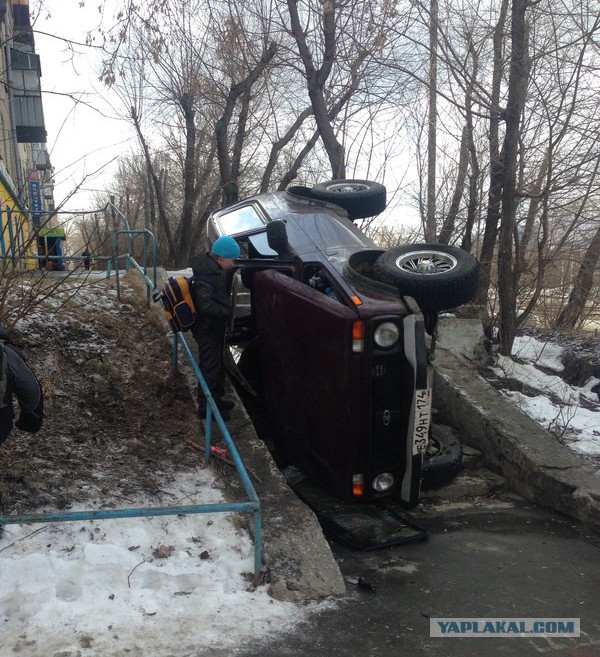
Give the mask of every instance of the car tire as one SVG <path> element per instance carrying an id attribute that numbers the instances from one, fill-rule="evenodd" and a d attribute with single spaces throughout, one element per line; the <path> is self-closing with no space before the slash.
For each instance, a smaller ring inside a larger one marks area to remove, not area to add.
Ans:
<path id="1" fill-rule="evenodd" d="M 336 204 L 346 210 L 351 220 L 370 217 L 378 214 L 386 208 L 386 188 L 382 185 L 373 181 L 349 179 L 347 180 L 333 180 L 315 185 L 311 190 L 312 197 L 319 200 Z"/>
<path id="2" fill-rule="evenodd" d="M 424 458 L 422 474 L 422 490 L 433 490 L 449 483 L 456 477 L 462 466 L 462 447 L 454 430 L 444 425 L 432 424 L 429 440 L 429 444 Z"/>
<path id="3" fill-rule="evenodd" d="M 433 312 L 455 308 L 471 300 L 476 294 L 479 276 L 479 264 L 475 257 L 462 249 L 454 246 L 437 244 L 416 244 L 396 247 L 381 254 L 374 263 L 374 272 L 379 280 L 395 286 L 402 295 L 414 297 L 419 305 L 424 311 Z"/>

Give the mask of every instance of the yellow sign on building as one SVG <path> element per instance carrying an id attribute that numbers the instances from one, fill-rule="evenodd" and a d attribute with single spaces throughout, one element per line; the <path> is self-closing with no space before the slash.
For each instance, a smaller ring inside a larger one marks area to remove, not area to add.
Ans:
<path id="1" fill-rule="evenodd" d="M 35 251 L 35 238 L 31 231 L 31 224 L 26 215 L 19 207 L 15 201 L 13 195 L 0 174 L 0 215 L 2 230 L 0 237 L 0 254 L 5 264 L 9 259 L 11 266 L 24 269 L 34 269 L 37 265 L 36 259 L 30 257 Z"/>

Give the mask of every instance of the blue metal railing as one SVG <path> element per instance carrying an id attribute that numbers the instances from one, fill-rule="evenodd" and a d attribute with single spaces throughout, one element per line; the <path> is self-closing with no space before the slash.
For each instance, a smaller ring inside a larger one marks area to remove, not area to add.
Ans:
<path id="1" fill-rule="evenodd" d="M 254 521 L 254 584 L 259 585 L 262 561 L 262 518 L 260 501 L 228 429 L 184 336 L 179 333 L 173 333 L 173 369 L 177 370 L 177 357 L 179 341 L 183 345 L 191 365 L 207 400 L 207 412 L 204 456 L 208 464 L 211 456 L 211 433 L 213 416 L 229 451 L 236 469 L 248 498 L 247 502 L 212 504 L 204 504 L 169 507 L 134 508 L 45 513 L 4 516 L 0 515 L 0 525 L 40 523 L 143 517 L 232 512 L 252 513 Z M 145 234 L 144 259 L 144 267 L 141 267 L 129 253 L 125 254 L 128 263 L 132 264 L 145 280 L 148 300 L 157 287 L 156 274 L 156 244 L 154 236 L 150 231 L 127 231 L 115 232 L 114 260 L 116 271 L 117 289 L 119 293 L 119 276 L 117 264 L 119 256 L 117 252 L 117 238 L 119 234 L 128 233 L 128 247 L 131 243 L 131 237 L 140 234 Z M 148 276 L 146 258 L 147 254 L 146 241 L 151 237 L 153 241 L 153 280 Z"/>
<path id="2" fill-rule="evenodd" d="M 173 333 L 173 356 L 174 370 L 177 365 L 178 342 L 183 345 L 189 361 L 200 384 L 207 402 L 205 445 L 205 451 L 204 455 L 207 462 L 211 459 L 211 435 L 213 414 L 217 425 L 229 451 L 249 501 L 244 503 L 216 505 L 223 511 L 244 511 L 253 513 L 254 519 L 254 543 L 255 547 L 254 566 L 255 583 L 259 581 L 262 556 L 262 518 L 260 501 L 229 431 L 187 342 L 182 333 Z"/>
<path id="3" fill-rule="evenodd" d="M 152 291 L 156 290 L 157 286 L 157 273 L 156 264 L 157 256 L 156 239 L 152 232 L 146 229 L 141 230 L 123 230 L 115 231 L 113 241 L 113 258 L 115 265 L 117 296 L 120 301 L 120 278 L 118 264 L 119 255 L 118 252 L 118 236 L 125 234 L 128 238 L 128 246 L 131 247 L 131 238 L 140 235 L 144 235 L 143 264 L 142 268 L 129 252 L 125 254 L 126 262 L 126 272 L 132 264 L 144 279 L 146 283 L 147 301 L 147 305 L 149 305 Z M 152 262 L 153 276 L 152 281 L 148 276 L 148 240 L 152 241 Z"/>
<path id="4" fill-rule="evenodd" d="M 86 257 L 82 256 L 52 255 L 40 255 L 30 254 L 18 256 L 14 255 L 0 255 L 0 261 L 10 260 L 14 263 L 19 262 L 20 271 L 26 271 L 26 267 L 22 264 L 29 260 L 45 261 L 54 261 L 75 262 L 82 263 L 88 259 L 92 262 L 102 262 L 106 263 L 106 278 L 110 277 L 112 273 L 113 263 L 113 256 L 105 256 L 97 255 Z M 121 258 L 126 258 L 126 255 L 122 255 Z M 116 262 L 115 267 L 116 270 Z"/>

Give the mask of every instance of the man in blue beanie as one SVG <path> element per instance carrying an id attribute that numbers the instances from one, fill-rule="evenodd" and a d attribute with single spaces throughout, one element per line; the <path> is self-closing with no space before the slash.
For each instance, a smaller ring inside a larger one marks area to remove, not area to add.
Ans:
<path id="1" fill-rule="evenodd" d="M 195 257 L 191 263 L 194 276 L 193 289 L 197 315 L 197 319 L 191 331 L 198 345 L 198 364 L 210 391 L 224 419 L 228 419 L 227 412 L 234 407 L 234 402 L 224 399 L 224 365 L 223 360 L 224 338 L 227 321 L 231 313 L 230 300 L 226 278 L 227 272 L 233 268 L 235 259 L 239 258 L 240 250 L 238 245 L 232 237 L 224 236 L 216 240 L 211 250 Z M 206 418 L 207 403 L 202 389 L 198 384 L 198 417 Z"/>

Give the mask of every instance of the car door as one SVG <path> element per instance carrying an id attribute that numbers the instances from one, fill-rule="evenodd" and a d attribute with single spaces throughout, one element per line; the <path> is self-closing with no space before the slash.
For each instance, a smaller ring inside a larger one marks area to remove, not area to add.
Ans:
<path id="1" fill-rule="evenodd" d="M 260 346 L 261 360 L 267 400 L 279 441 L 284 443 L 285 452 L 310 475 L 330 485 L 336 480 L 343 487 L 350 481 L 352 468 L 360 457 L 364 397 L 361 393 L 363 359 L 352 351 L 352 327 L 358 316 L 356 311 L 302 282 L 275 271 L 264 271 L 255 273 L 253 295 Z"/>

